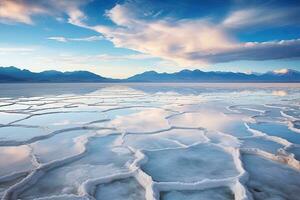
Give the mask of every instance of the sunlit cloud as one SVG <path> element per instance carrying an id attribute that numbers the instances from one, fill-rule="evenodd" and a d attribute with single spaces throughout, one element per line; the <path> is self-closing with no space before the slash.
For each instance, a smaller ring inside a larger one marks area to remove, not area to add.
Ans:
<path id="1" fill-rule="evenodd" d="M 172 22 L 165 20 L 150 21 L 140 20 L 134 17 L 134 14 L 125 6 L 117 5 L 106 14 L 118 27 L 95 26 L 90 28 L 103 34 L 108 39 L 113 42 L 116 47 L 120 47 L 127 48 L 167 60 L 170 60 L 180 64 L 188 66 L 207 63 L 204 60 L 192 60 L 188 58 L 189 54 L 196 51 L 203 52 L 210 52 L 215 53 L 234 48 L 236 43 L 225 31 L 205 20 L 183 20 Z"/>
<path id="2" fill-rule="evenodd" d="M 34 16 L 41 15 L 46 15 L 53 16 L 60 20 L 62 15 L 65 14 L 69 15 L 68 21 L 75 24 L 76 22 L 84 20 L 86 17 L 83 12 L 79 8 L 80 6 L 88 2 L 90 0 L 71 0 L 73 1 L 65 0 L 53 0 L 43 1 L 21 0 L 0 0 L 0 22 L 8 24 L 17 23 L 22 23 L 32 25 L 34 24 L 34 19 L 33 21 Z"/>
<path id="3" fill-rule="evenodd" d="M 106 26 L 102 25 L 94 26 L 89 26 L 81 21 L 80 26 L 94 30 L 104 35 L 105 38 L 113 43 L 117 47 L 127 48 L 172 62 L 184 67 L 189 67 L 193 66 L 202 67 L 212 63 L 219 63 L 240 60 L 262 60 L 279 59 L 300 57 L 300 39 L 262 42 L 239 42 L 234 36 L 229 27 L 240 26 L 263 23 L 268 21 L 277 20 L 284 18 L 286 13 L 280 13 L 272 17 L 252 19 L 246 24 L 245 19 L 249 17 L 259 16 L 260 11 L 250 10 L 247 11 L 243 10 L 234 12 L 226 18 L 220 23 L 214 23 L 207 19 L 192 19 L 170 20 L 166 19 L 152 20 L 147 20 L 139 18 L 131 6 L 118 4 L 104 14 L 117 26 Z"/>
<path id="4" fill-rule="evenodd" d="M 41 7 L 34 4 L 29 5 L 24 1 L 5 0 L 1 0 L 0 3 L 0 22 L 6 23 L 10 23 L 17 22 L 28 24 L 33 24 L 33 22 L 31 18 L 33 15 L 40 14 L 46 14 L 47 12 L 48 11 Z"/>

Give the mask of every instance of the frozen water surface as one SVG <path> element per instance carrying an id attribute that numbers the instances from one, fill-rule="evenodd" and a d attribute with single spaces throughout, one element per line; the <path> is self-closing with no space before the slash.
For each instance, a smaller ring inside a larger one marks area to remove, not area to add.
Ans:
<path id="1" fill-rule="evenodd" d="M 273 141 L 271 141 L 263 137 L 254 137 L 250 138 L 246 138 L 242 140 L 242 143 L 241 148 L 252 149 L 257 149 L 261 150 L 274 154 L 278 153 L 277 152 L 280 148 L 284 148 L 284 145 L 281 144 Z"/>
<path id="2" fill-rule="evenodd" d="M 14 122 L 25 118 L 29 116 L 28 114 L 18 113 L 13 113 L 7 112 L 9 113 L 4 112 L 0 112 L 0 124 L 4 125 L 9 124 Z"/>
<path id="3" fill-rule="evenodd" d="M 32 84 L 12 84 L 0 86 L 0 197 L 4 200 L 30 199 L 57 200 L 232 200 L 272 200 L 276 199 L 297 200 L 300 195 L 300 84 L 145 84 Z"/>
<path id="4" fill-rule="evenodd" d="M 123 199 L 130 200 L 145 200 L 145 193 L 144 189 L 136 180 L 132 178 L 127 178 L 129 179 L 125 179 L 111 182 L 111 183 L 106 184 L 102 184 L 97 187 L 96 195 L 95 195 L 97 200 L 106 200 L 110 199 L 119 200 L 125 200 Z"/>
<path id="5" fill-rule="evenodd" d="M 287 151 L 293 154 L 294 154 L 295 160 L 296 158 L 299 162 L 300 160 L 300 146 L 293 146 L 289 148 L 288 147 Z"/>
<path id="6" fill-rule="evenodd" d="M 89 130 L 74 130 L 72 131 L 67 131 L 44 140 L 38 140 L 38 141 L 31 144 L 34 153 L 40 162 L 45 163 L 55 160 L 73 155 L 80 153 L 81 149 L 80 145 L 76 144 L 77 141 L 80 136 L 87 136 L 93 134 L 93 131 Z"/>
<path id="7" fill-rule="evenodd" d="M 283 124 L 266 122 L 260 122 L 262 123 L 249 124 L 249 127 L 252 129 L 259 131 L 268 135 L 273 136 L 279 137 L 285 139 L 290 142 L 297 144 L 300 144 L 300 134 L 289 129 L 287 125 Z"/>
<path id="8" fill-rule="evenodd" d="M 56 130 L 68 128 L 72 127 L 81 126 L 88 123 L 105 119 L 105 117 L 103 113 L 95 112 L 77 112 L 59 113 L 53 112 L 55 113 L 48 113 L 36 115 L 34 115 L 29 118 L 19 121 L 18 120 L 18 124 L 34 126 L 40 126 L 50 130 Z"/>
<path id="9" fill-rule="evenodd" d="M 27 171 L 33 168 L 31 153 L 30 149 L 28 146 L 22 145 L 23 146 L 11 147 L 0 147 L 0 177 L 6 176 L 15 173 Z"/>
<path id="10" fill-rule="evenodd" d="M 219 188 L 215 188 L 206 190 L 198 191 L 173 191 L 162 193 L 161 198 L 163 200 L 186 200 L 184 199 L 193 200 L 206 200 L 210 199 L 223 200 L 234 200 L 234 195 L 230 189 L 225 187 L 221 187 Z"/>
<path id="11" fill-rule="evenodd" d="M 250 177 L 247 183 L 247 186 L 255 199 L 261 200 L 270 199 L 286 199 L 295 200 L 299 199 L 300 191 L 300 176 L 299 172 L 283 164 L 279 164 L 273 161 L 262 158 L 258 156 L 250 155 L 244 155 L 243 158 L 244 165 L 250 176 Z"/>
<path id="12" fill-rule="evenodd" d="M 240 119 L 244 117 L 247 121 L 246 116 L 237 115 L 231 114 L 225 114 L 216 110 L 203 110 L 205 111 L 197 112 L 193 112 L 177 115 L 169 119 L 171 125 L 175 126 L 184 127 L 194 127 L 192 128 L 202 127 L 211 130 L 223 132 L 232 135 L 236 137 L 243 137 L 252 135 L 245 126 L 244 121 Z"/>
<path id="13" fill-rule="evenodd" d="M 30 140 L 30 139 L 38 136 L 45 135 L 49 134 L 49 131 L 40 127 L 35 127 L 9 126 L 3 126 L 5 127 L 0 127 L 0 143 L 5 143 L 11 141 L 9 142 L 13 143 L 13 141 L 20 142 Z"/>
<path id="14" fill-rule="evenodd" d="M 118 116 L 114 119 L 111 121 L 110 125 L 117 127 L 122 130 L 129 132 L 149 132 L 158 131 L 162 129 L 166 129 L 170 128 L 168 121 L 166 117 L 172 114 L 172 112 L 161 109 L 153 108 L 149 108 L 151 109 L 145 109 L 139 112 L 123 116 Z"/>
<path id="15" fill-rule="evenodd" d="M 219 147 L 211 144 L 200 144 L 186 148 L 171 149 L 155 151 L 145 151 L 146 156 L 148 157 L 148 161 L 143 165 L 142 164 L 142 169 L 147 173 L 151 175 L 155 181 L 164 182 L 195 182 L 200 181 L 206 179 L 222 179 L 239 175 L 234 164 L 232 156 Z"/>
<path id="16" fill-rule="evenodd" d="M 112 135 L 113 136 L 96 137 L 92 137 L 90 142 L 87 143 L 87 148 L 84 156 L 69 163 L 60 167 L 57 167 L 45 174 L 42 178 L 35 183 L 32 188 L 29 189 L 20 196 L 25 199 L 31 199 L 35 197 L 41 197 L 49 195 L 70 194 L 77 194 L 80 186 L 82 184 L 86 181 L 95 177 L 102 176 L 106 176 L 128 171 L 126 167 L 126 163 L 132 162 L 133 158 L 130 151 L 126 148 L 122 147 L 117 148 L 112 146 L 116 136 Z"/>

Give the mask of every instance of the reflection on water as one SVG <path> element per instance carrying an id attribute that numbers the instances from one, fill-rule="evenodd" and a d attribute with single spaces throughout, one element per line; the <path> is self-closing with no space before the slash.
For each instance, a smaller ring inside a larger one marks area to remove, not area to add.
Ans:
<path id="1" fill-rule="evenodd" d="M 300 162 L 299 158 L 300 140 L 299 131 L 300 111 L 300 84 L 137 84 L 58 84 L 1 84 L 0 92 L 0 197 L 4 199 L 85 199 L 91 197 L 98 199 L 108 198 L 137 200 L 182 199 L 207 199 L 209 195 L 219 199 L 287 199 L 296 200 L 300 193 Z"/>
<path id="2" fill-rule="evenodd" d="M 275 90 L 271 93 L 276 96 L 286 96 L 287 95 L 287 91 L 281 90 Z"/>
<path id="3" fill-rule="evenodd" d="M 98 90 L 102 90 L 106 88 L 115 87 L 132 88 L 130 89 L 139 90 L 148 93 L 168 92 L 172 92 L 182 94 L 198 94 L 208 92 L 240 91 L 239 92 L 263 90 L 271 92 L 274 92 L 274 95 L 281 96 L 285 96 L 288 92 L 289 91 L 300 87 L 300 84 L 296 83 L 291 84 L 287 83 L 218 83 L 151 83 L 133 83 L 129 84 L 92 83 L 39 83 L 33 84 L 30 83 L 26 84 L 0 84 L 0 97 L 36 97 L 54 95 L 54 96 L 68 94 L 72 94 L 83 95 L 87 94 L 92 93 Z"/>

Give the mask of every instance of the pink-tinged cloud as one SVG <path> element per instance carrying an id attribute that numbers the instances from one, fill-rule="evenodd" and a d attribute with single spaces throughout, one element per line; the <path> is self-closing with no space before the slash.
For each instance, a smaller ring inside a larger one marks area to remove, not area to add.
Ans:
<path id="1" fill-rule="evenodd" d="M 60 16 L 66 13 L 69 17 L 68 21 L 72 23 L 76 23 L 85 19 L 85 14 L 78 8 L 86 3 L 90 0 L 49 0 L 45 1 L 31 0 L 0 0 L 0 23 L 5 23 L 9 24 L 16 23 L 23 23 L 32 25 L 34 22 L 33 18 L 38 15 L 47 15 L 55 17 Z"/>
<path id="2" fill-rule="evenodd" d="M 254 17 L 260 13 L 249 10 L 249 13 L 243 10 L 239 13 L 235 12 L 230 15 L 222 21 L 218 23 L 214 23 L 207 19 L 187 19 L 181 20 L 169 19 L 149 20 L 141 19 L 135 11 L 127 4 L 121 5 L 117 4 L 114 8 L 106 12 L 106 15 L 116 26 L 105 26 L 101 25 L 95 26 L 89 26 L 83 23 L 82 27 L 90 28 L 104 35 L 105 38 L 109 40 L 117 47 L 127 48 L 169 61 L 181 66 L 186 67 L 192 66 L 197 67 L 202 67 L 210 63 L 219 63 L 240 60 L 264 60 L 290 58 L 300 57 L 300 39 L 262 42 L 240 42 L 235 39 L 232 31 L 232 27 L 243 26 L 254 24 L 259 24 L 273 19 L 269 18 L 259 19 Z M 254 18 L 247 25 L 244 18 L 249 15 Z M 284 13 L 277 13 L 275 19 L 279 18 L 288 14 Z"/>
<path id="3" fill-rule="evenodd" d="M 3 0 L 2 0 L 0 2 L 0 21 L 2 22 L 11 23 L 16 22 L 28 24 L 33 24 L 33 22 L 31 18 L 33 15 L 42 14 L 46 14 L 47 10 L 42 7 L 32 4 L 30 5 L 26 4 L 26 1 Z"/>

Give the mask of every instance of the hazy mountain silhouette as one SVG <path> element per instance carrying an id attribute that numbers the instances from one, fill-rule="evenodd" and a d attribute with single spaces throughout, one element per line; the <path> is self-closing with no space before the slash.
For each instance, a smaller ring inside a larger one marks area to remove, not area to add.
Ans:
<path id="1" fill-rule="evenodd" d="M 86 71 L 61 72 L 53 70 L 45 71 L 39 73 L 35 73 L 28 70 L 22 70 L 15 67 L 0 67 L 0 82 L 55 82 L 109 82 L 113 81 L 113 79 L 105 78 L 96 74 Z"/>
<path id="2" fill-rule="evenodd" d="M 127 79 L 128 81 L 137 82 L 300 82 L 300 72 L 293 70 L 287 70 L 283 72 L 269 72 L 262 74 L 255 73 L 249 74 L 244 73 L 224 72 L 205 72 L 198 70 L 184 70 L 174 73 L 158 73 L 154 71 L 148 71 L 141 74 L 138 74 Z"/>
<path id="3" fill-rule="evenodd" d="M 174 73 L 158 73 L 154 71 L 149 71 L 139 74 L 133 76 L 127 79 L 118 79 L 106 78 L 96 74 L 86 71 L 61 72 L 52 70 L 48 71 L 44 71 L 39 73 L 32 72 L 28 70 L 22 70 L 18 68 L 14 67 L 0 67 L 0 83 L 28 82 L 30 83 L 37 82 L 85 82 L 300 82 L 300 72 L 295 70 L 286 69 L 282 70 L 269 72 L 261 74 L 255 73 L 248 74 L 244 73 L 226 72 L 205 72 L 198 70 L 184 70 Z"/>

